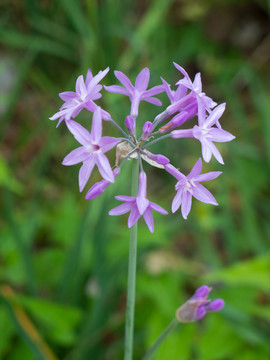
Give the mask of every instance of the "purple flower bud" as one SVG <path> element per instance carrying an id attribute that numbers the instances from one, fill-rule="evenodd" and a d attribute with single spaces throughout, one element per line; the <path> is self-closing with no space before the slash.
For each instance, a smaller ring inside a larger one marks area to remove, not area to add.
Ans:
<path id="1" fill-rule="evenodd" d="M 170 163 L 170 160 L 166 157 L 160 154 L 148 154 L 147 157 L 152 160 L 156 162 L 161 165 L 165 165 Z"/>
<path id="2" fill-rule="evenodd" d="M 96 183 L 90 188 L 85 197 L 86 200 L 91 200 L 97 197 L 102 194 L 105 190 L 105 189 L 112 183 L 108 181 L 104 179 Z M 115 168 L 113 171 L 114 178 L 116 178 L 118 176 L 120 172 L 120 168 Z"/>
<path id="3" fill-rule="evenodd" d="M 143 127 L 142 140 L 144 140 L 148 139 L 150 134 L 152 133 L 153 129 L 153 124 L 149 121 L 145 122 L 145 123 Z"/>
<path id="4" fill-rule="evenodd" d="M 128 115 L 125 120 L 125 125 L 127 129 L 131 135 L 134 135 L 135 131 L 135 122 L 134 118 L 130 115 Z"/>
<path id="5" fill-rule="evenodd" d="M 218 311 L 223 308 L 225 303 L 223 299 L 217 299 L 211 302 L 207 298 L 211 289 L 211 288 L 205 285 L 197 289 L 194 295 L 179 308 L 177 309 L 176 313 L 176 317 L 179 322 L 193 322 L 199 320 L 203 318 L 207 312 L 214 311 Z"/>
<path id="6" fill-rule="evenodd" d="M 195 291 L 195 293 L 192 298 L 197 300 L 202 300 L 206 299 L 209 294 L 211 290 L 211 288 L 206 285 L 204 285 L 202 286 Z"/>
<path id="7" fill-rule="evenodd" d="M 181 125 L 188 119 L 188 113 L 185 111 L 181 112 L 183 113 L 177 114 L 177 115 L 173 117 L 173 119 L 159 129 L 159 132 L 162 133 L 166 132 L 180 126 Z"/>
<path id="8" fill-rule="evenodd" d="M 223 299 L 217 299 L 211 302 L 210 303 L 207 307 L 207 311 L 211 311 L 215 312 L 219 311 L 224 307 L 225 303 Z"/>

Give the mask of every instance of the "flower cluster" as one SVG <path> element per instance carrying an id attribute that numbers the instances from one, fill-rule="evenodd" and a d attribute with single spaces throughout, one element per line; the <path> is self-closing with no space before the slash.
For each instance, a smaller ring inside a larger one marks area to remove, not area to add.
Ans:
<path id="1" fill-rule="evenodd" d="M 215 312 L 219 311 L 224 307 L 225 303 L 223 299 L 216 299 L 212 301 L 208 300 L 208 295 L 212 289 L 205 284 L 197 289 L 192 297 L 188 300 L 180 307 L 176 311 L 176 317 L 179 322 L 193 322 L 199 320 L 203 318 L 207 312 Z"/>
<path id="2" fill-rule="evenodd" d="M 162 214 L 167 214 L 166 210 L 146 198 L 147 177 L 143 169 L 143 160 L 154 166 L 164 170 L 176 178 L 177 182 L 175 186 L 176 194 L 172 203 L 172 212 L 177 211 L 181 205 L 182 216 L 186 219 L 190 211 L 193 197 L 204 203 L 217 205 L 215 198 L 200 182 L 216 179 L 222 172 L 210 172 L 202 174 L 202 161 L 200 157 L 196 163 L 190 173 L 186 176 L 171 164 L 169 158 L 161 154 L 154 154 L 147 149 L 158 141 L 168 138 L 176 139 L 183 138 L 192 138 L 200 140 L 203 160 L 208 163 L 213 155 L 222 165 L 224 160 L 213 142 L 226 142 L 235 139 L 233 135 L 222 129 L 219 120 L 225 109 L 225 104 L 218 105 L 202 91 L 201 75 L 197 73 L 193 82 L 183 68 L 174 63 L 176 69 L 180 71 L 182 77 L 176 84 L 176 89 L 172 90 L 170 85 L 161 77 L 162 84 L 151 88 L 147 90 L 151 73 L 148 68 L 144 68 L 138 75 L 134 86 L 126 75 L 119 71 L 113 72 L 122 85 L 103 86 L 106 91 L 121 94 L 129 97 L 131 105 L 130 112 L 123 121 L 125 128 L 113 120 L 110 114 L 95 103 L 101 96 L 102 86 L 99 82 L 108 74 L 109 68 L 101 71 L 94 77 L 89 69 L 85 81 L 81 74 L 77 79 L 75 92 L 68 91 L 58 94 L 64 103 L 56 114 L 52 116 L 50 120 L 59 119 L 57 126 L 64 120 L 72 135 L 81 145 L 66 156 L 63 161 L 63 165 L 72 165 L 82 163 L 79 173 L 79 190 L 83 191 L 96 164 L 102 179 L 91 187 L 86 195 L 86 200 L 90 200 L 102 194 L 109 185 L 114 182 L 126 160 L 131 159 L 138 159 L 140 164 L 139 184 L 137 197 L 133 197 L 122 195 L 115 198 L 124 203 L 108 212 L 112 215 L 118 215 L 130 212 L 128 220 L 128 227 L 133 226 L 142 215 L 150 231 L 154 232 L 152 209 Z M 161 101 L 155 97 L 162 92 L 166 93 L 170 103 L 153 121 L 146 121 L 142 126 L 141 134 L 137 135 L 139 107 L 141 100 L 161 107 Z M 91 133 L 74 120 L 83 108 L 93 114 Z M 121 137 L 117 138 L 102 135 L 102 121 L 107 121 L 117 128 L 121 133 Z M 105 153 L 116 146 L 116 161 L 112 168 Z M 188 129 L 179 129 L 180 126 L 194 118 L 198 118 L 196 125 Z"/>

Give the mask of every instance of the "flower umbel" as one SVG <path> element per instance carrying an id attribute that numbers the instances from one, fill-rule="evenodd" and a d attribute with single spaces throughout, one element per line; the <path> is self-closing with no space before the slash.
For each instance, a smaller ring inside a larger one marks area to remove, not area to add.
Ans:
<path id="1" fill-rule="evenodd" d="M 203 285 L 196 290 L 193 296 L 180 307 L 176 311 L 176 317 L 179 322 L 192 322 L 197 321 L 201 319 L 205 316 L 207 312 L 215 312 L 219 311 L 224 307 L 225 303 L 223 299 L 216 299 L 212 301 L 208 300 L 208 296 L 212 288 L 205 285 Z"/>
<path id="2" fill-rule="evenodd" d="M 235 139 L 233 135 L 221 128 L 220 119 L 225 110 L 225 103 L 218 105 L 202 91 L 202 83 L 200 73 L 196 74 L 193 83 L 183 67 L 173 63 L 183 76 L 176 84 L 175 91 L 163 78 L 161 84 L 147 90 L 151 73 L 147 67 L 140 71 L 133 85 L 126 75 L 119 71 L 113 72 L 122 85 L 103 86 L 108 92 L 119 93 L 129 97 L 131 105 L 130 111 L 122 120 L 122 125 L 112 119 L 111 115 L 95 103 L 101 96 L 102 85 L 100 83 L 110 69 L 108 68 L 94 76 L 89 69 L 85 81 L 81 74 L 77 79 L 75 92 L 65 92 L 58 94 L 64 102 L 59 112 L 54 115 L 51 120 L 59 119 L 58 125 L 64 119 L 69 130 L 81 145 L 65 157 L 63 164 L 68 166 L 83 162 L 79 174 L 79 187 L 82 192 L 96 164 L 102 179 L 92 186 L 85 196 L 86 200 L 90 200 L 102 194 L 109 185 L 114 182 L 120 171 L 127 160 L 139 161 L 140 167 L 138 197 L 119 196 L 115 198 L 125 203 L 110 211 L 110 215 L 118 215 L 130 212 L 128 220 L 128 227 L 132 227 L 142 215 L 150 231 L 154 231 L 152 210 L 165 214 L 167 212 L 158 205 L 146 199 L 146 174 L 143 168 L 143 161 L 157 168 L 165 170 L 177 179 L 175 187 L 176 192 L 172 204 L 172 213 L 181 208 L 182 215 L 185 220 L 190 212 L 193 197 L 207 204 L 217 205 L 215 198 L 200 182 L 217 178 L 222 173 L 217 171 L 201 174 L 202 166 L 201 157 L 196 163 L 190 173 L 186 176 L 170 163 L 170 158 L 156 151 L 149 151 L 149 147 L 162 140 L 170 138 L 179 139 L 188 137 L 199 140 L 201 144 L 202 159 L 206 162 L 210 162 L 212 155 L 223 165 L 223 158 L 213 142 L 226 142 Z M 154 96 L 162 92 L 166 93 L 170 104 L 152 121 L 148 119 L 138 125 L 139 105 L 142 100 L 155 105 L 162 106 L 161 101 Z M 73 119 L 84 109 L 93 113 L 91 133 Z M 122 137 L 117 138 L 108 136 L 102 136 L 102 120 L 106 120 L 120 131 Z M 117 145 L 115 165 L 111 166 L 105 153 Z M 179 128 L 185 123 L 194 119 L 198 121 L 189 129 Z M 141 133 L 137 135 L 140 129 Z"/>

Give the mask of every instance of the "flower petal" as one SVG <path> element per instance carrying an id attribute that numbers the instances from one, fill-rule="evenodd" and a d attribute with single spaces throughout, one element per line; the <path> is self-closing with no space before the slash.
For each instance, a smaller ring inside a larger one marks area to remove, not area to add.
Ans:
<path id="1" fill-rule="evenodd" d="M 225 110 L 226 104 L 227 103 L 221 103 L 223 104 L 218 105 L 210 114 L 207 118 L 205 122 L 205 125 L 208 127 L 210 127 L 218 121 L 223 114 Z"/>
<path id="2" fill-rule="evenodd" d="M 222 174 L 222 172 L 218 171 L 212 171 L 214 172 L 210 172 L 203 174 L 198 175 L 194 177 L 193 176 L 193 181 L 196 182 L 208 181 L 216 178 Z"/>
<path id="3" fill-rule="evenodd" d="M 192 202 L 192 196 L 190 192 L 188 191 L 184 191 L 182 200 L 182 204 L 181 209 L 183 218 L 186 219 L 190 211 Z"/>
<path id="4" fill-rule="evenodd" d="M 116 199 L 120 201 L 131 202 L 135 202 L 136 200 L 136 198 L 134 197 L 122 195 L 117 195 L 119 196 L 115 196 L 115 200 Z"/>
<path id="5" fill-rule="evenodd" d="M 142 98 L 151 97 L 161 93 L 165 91 L 165 89 L 164 85 L 157 85 L 159 86 L 154 86 L 154 87 L 146 91 L 144 91 Z"/>
<path id="6" fill-rule="evenodd" d="M 71 120 L 66 123 L 69 130 L 73 135 L 78 142 L 85 146 L 88 146 L 92 141 L 92 139 L 90 133 L 82 126 L 78 123 L 72 120 Z"/>
<path id="7" fill-rule="evenodd" d="M 175 213 L 179 208 L 182 202 L 183 190 L 183 188 L 182 188 L 178 190 L 173 200 L 171 208 L 172 212 Z"/>
<path id="8" fill-rule="evenodd" d="M 109 211 L 109 215 L 116 216 L 124 214 L 130 211 L 134 205 L 130 203 L 126 203 L 122 204 L 114 208 Z"/>
<path id="9" fill-rule="evenodd" d="M 153 97 L 142 97 L 141 101 L 142 100 L 143 100 L 147 102 L 157 106 L 161 106 L 162 104 L 162 102 L 160 100 Z"/>
<path id="10" fill-rule="evenodd" d="M 59 93 L 59 97 L 64 101 L 72 100 L 75 96 L 76 98 L 76 93 L 71 91 L 67 91 L 65 92 Z"/>
<path id="11" fill-rule="evenodd" d="M 86 152 L 84 146 L 80 147 L 79 147 L 69 153 L 63 160 L 62 164 L 66 166 L 69 166 L 77 164 L 84 161 L 88 158 L 89 158 L 89 153 Z"/>
<path id="12" fill-rule="evenodd" d="M 76 93 L 82 96 L 86 96 L 87 94 L 87 92 L 83 77 L 81 74 L 77 79 L 76 84 Z"/>
<path id="13" fill-rule="evenodd" d="M 137 208 L 137 206 L 133 206 L 130 213 L 128 220 L 128 228 L 130 228 L 137 222 L 141 215 L 140 214 Z"/>
<path id="14" fill-rule="evenodd" d="M 128 96 L 130 95 L 128 91 L 124 88 L 118 85 L 114 85 L 110 86 L 104 86 L 105 90 L 112 93 L 117 93 Z"/>
<path id="15" fill-rule="evenodd" d="M 220 153 L 216 147 L 213 143 L 209 141 L 209 146 L 212 152 L 212 153 L 216 159 L 219 163 L 224 164 L 223 158 L 222 157 Z"/>
<path id="16" fill-rule="evenodd" d="M 200 73 L 197 73 L 195 76 L 193 84 L 194 91 L 198 93 L 201 93 L 202 92 L 202 88 L 201 75 Z"/>
<path id="17" fill-rule="evenodd" d="M 204 186 L 200 184 L 196 184 L 196 186 L 192 187 L 192 195 L 197 199 L 202 202 L 209 204 L 218 205 L 218 204 L 214 197 Z"/>
<path id="18" fill-rule="evenodd" d="M 134 88 L 129 79 L 125 74 L 119 71 L 114 71 L 114 73 L 116 77 L 128 91 L 131 95 L 133 93 L 134 89 Z"/>
<path id="19" fill-rule="evenodd" d="M 96 153 L 95 157 L 97 166 L 102 177 L 107 180 L 113 183 L 114 183 L 115 178 L 114 178 L 113 174 L 109 161 L 105 155 L 100 151 L 101 152 Z"/>
<path id="20" fill-rule="evenodd" d="M 150 72 L 148 68 L 144 68 L 138 75 L 135 82 L 135 88 L 140 91 L 140 92 L 145 91 L 148 86 L 150 77 Z"/>
<path id="21" fill-rule="evenodd" d="M 110 150 L 118 144 L 121 140 L 121 139 L 113 137 L 105 136 L 101 138 L 99 142 L 99 145 L 103 153 L 105 153 Z"/>
<path id="22" fill-rule="evenodd" d="M 143 216 L 146 223 L 151 233 L 155 232 L 154 231 L 154 223 L 153 218 L 152 211 L 150 207 L 148 207 L 144 213 Z"/>
<path id="23" fill-rule="evenodd" d="M 92 127 L 91 132 L 92 142 L 95 144 L 99 144 L 100 138 L 101 140 L 102 131 L 102 127 L 101 110 L 98 106 L 94 113 L 92 123 Z"/>
<path id="24" fill-rule="evenodd" d="M 196 163 L 187 177 L 188 179 L 192 179 L 196 176 L 200 174 L 202 170 L 202 161 L 200 157 Z"/>
<path id="25" fill-rule="evenodd" d="M 227 142 L 232 140 L 236 137 L 230 133 L 222 129 L 215 128 L 211 128 L 208 132 L 208 136 L 209 140 L 216 142 Z"/>
<path id="26" fill-rule="evenodd" d="M 167 211 L 157 204 L 152 202 L 150 202 L 150 205 L 151 209 L 152 209 L 157 212 L 164 215 L 167 215 L 168 213 Z"/>
<path id="27" fill-rule="evenodd" d="M 91 158 L 83 163 L 83 164 L 80 169 L 79 174 L 79 187 L 81 193 L 90 177 L 92 171 L 95 165 L 95 162 L 93 156 L 91 156 Z"/>

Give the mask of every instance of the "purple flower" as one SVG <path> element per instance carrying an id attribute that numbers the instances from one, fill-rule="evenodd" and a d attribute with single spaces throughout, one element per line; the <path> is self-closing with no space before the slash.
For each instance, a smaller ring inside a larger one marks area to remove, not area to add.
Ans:
<path id="1" fill-rule="evenodd" d="M 209 172 L 204 174 L 200 174 L 202 170 L 202 162 L 201 157 L 196 163 L 191 171 L 188 176 L 184 175 L 173 166 L 171 164 L 165 165 L 165 170 L 175 177 L 178 181 L 175 187 L 177 192 L 173 200 L 172 205 L 172 213 L 176 212 L 181 205 L 181 210 L 183 218 L 186 219 L 190 211 L 192 202 L 192 197 L 194 197 L 200 201 L 208 204 L 219 205 L 213 196 L 200 182 L 204 181 L 208 181 L 214 179 L 222 173 L 218 171 L 214 172 Z"/>
<path id="2" fill-rule="evenodd" d="M 227 142 L 232 140 L 236 137 L 221 128 L 218 120 L 222 115 L 225 109 L 225 103 L 218 105 L 206 118 L 206 112 L 203 106 L 199 105 L 198 120 L 198 125 L 194 125 L 193 129 L 182 130 L 178 130 L 172 131 L 171 136 L 174 138 L 193 137 L 197 139 L 201 142 L 202 154 L 203 158 L 205 162 L 209 162 L 212 156 L 212 155 L 222 164 L 224 164 L 223 158 L 216 147 L 212 142 Z M 213 125 L 217 125 L 218 127 L 213 127 Z"/>
<path id="3" fill-rule="evenodd" d="M 75 121 L 70 120 L 67 124 L 70 131 L 74 136 L 75 138 L 82 146 L 75 149 L 64 158 L 62 164 L 68 166 L 83 162 L 79 172 L 79 186 L 81 192 L 83 190 L 88 180 L 95 165 L 97 166 L 102 177 L 109 182 L 114 182 L 114 176 L 109 162 L 107 158 L 104 154 L 115 146 L 121 139 L 106 136 L 102 138 L 102 128 L 101 109 L 98 107 L 94 114 L 92 124 L 92 129 L 91 134 L 83 127 Z"/>
<path id="4" fill-rule="evenodd" d="M 194 82 L 192 82 L 189 76 L 185 70 L 180 66 L 174 62 L 174 66 L 184 75 L 184 78 L 180 80 L 175 84 L 177 85 L 181 85 L 185 87 L 190 90 L 195 95 L 197 99 L 201 101 L 201 102 L 208 111 L 212 108 L 218 104 L 209 97 L 207 96 L 202 91 L 202 87 L 201 76 L 198 72 L 195 76 Z"/>
<path id="5" fill-rule="evenodd" d="M 193 322 L 199 320 L 203 318 L 207 312 L 211 312 L 211 311 L 215 312 L 219 311 L 224 307 L 225 303 L 223 299 L 218 299 L 211 301 L 207 299 L 209 294 L 212 289 L 205 285 L 203 285 L 195 291 L 194 295 L 186 302 L 179 308 L 177 309 L 176 313 L 176 317 L 179 322 Z"/>
<path id="6" fill-rule="evenodd" d="M 136 118 L 138 116 L 139 104 L 141 100 L 146 101 L 155 105 L 160 106 L 162 105 L 161 101 L 157 99 L 153 96 L 163 92 L 165 87 L 162 85 L 156 86 L 148 90 L 146 90 L 148 86 L 150 77 L 150 72 L 148 68 L 144 68 L 138 75 L 135 82 L 135 86 L 134 87 L 126 75 L 119 71 L 115 71 L 114 73 L 116 77 L 121 83 L 124 87 L 124 88 L 120 86 L 116 85 L 108 86 L 104 86 L 105 89 L 110 92 L 123 94 L 124 95 L 129 96 L 131 103 L 131 108 L 130 115 Z"/>
<path id="7" fill-rule="evenodd" d="M 155 232 L 154 231 L 154 224 L 153 220 L 152 209 L 162 214 L 168 214 L 168 212 L 158 205 L 146 199 L 146 191 L 147 181 L 146 174 L 142 171 L 139 175 L 139 185 L 137 197 L 123 196 L 116 196 L 115 198 L 120 201 L 123 201 L 124 203 L 114 209 L 110 210 L 109 215 L 121 215 L 126 213 L 130 211 L 130 214 L 128 220 L 128 228 L 132 227 L 137 221 L 143 215 L 145 221 L 151 233 Z"/>
<path id="8" fill-rule="evenodd" d="M 111 183 L 110 181 L 104 179 L 96 183 L 90 188 L 85 197 L 86 200 L 91 200 L 97 197 L 102 194 Z M 113 170 L 113 175 L 115 179 L 119 174 L 120 172 L 120 167 L 119 169 L 118 167 Z"/>
<path id="9" fill-rule="evenodd" d="M 100 71 L 94 78 L 89 68 L 85 82 L 82 75 L 78 76 L 76 83 L 75 92 L 69 91 L 63 92 L 58 95 L 65 103 L 61 106 L 60 111 L 55 114 L 48 119 L 55 120 L 60 118 L 57 127 L 64 119 L 68 122 L 71 118 L 75 118 L 83 108 L 86 108 L 88 111 L 93 112 L 99 107 L 93 102 L 101 97 L 100 92 L 103 86 L 98 83 L 105 77 L 109 70 L 108 66 L 104 71 Z M 105 111 L 101 109 L 102 117 L 106 120 L 110 120 L 110 115 Z"/>

